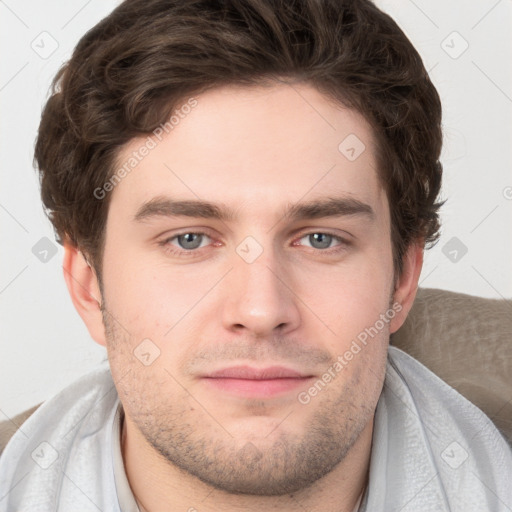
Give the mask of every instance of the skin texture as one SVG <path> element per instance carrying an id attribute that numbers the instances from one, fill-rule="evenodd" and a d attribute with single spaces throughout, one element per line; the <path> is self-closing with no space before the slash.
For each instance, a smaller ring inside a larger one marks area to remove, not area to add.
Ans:
<path id="1" fill-rule="evenodd" d="M 107 222 L 102 295 L 94 272 L 77 249 L 67 245 L 63 270 L 72 299 L 95 341 L 107 347 L 112 373 L 126 416 L 123 428 L 122 449 L 128 478 L 135 495 L 146 510 L 330 510 L 351 511 L 366 483 L 371 445 L 374 413 L 384 380 L 389 334 L 401 327 L 413 302 L 422 263 L 423 244 L 411 245 L 405 257 L 403 274 L 394 282 L 389 206 L 377 176 L 372 129 L 360 114 L 331 102 L 311 86 L 277 84 L 270 87 L 222 87 L 197 96 L 197 106 L 113 189 Z M 268 397 L 242 395 L 212 386 L 205 373 L 236 365 L 264 368 L 280 364 L 309 377 L 292 390 Z M 156 197 L 182 201 L 207 201 L 230 210 L 224 219 L 154 214 L 134 221 L 141 206 Z M 306 405 L 296 398 L 325 374 L 365 328 L 372 326 L 397 303 L 400 310 Z M 284 215 L 289 206 L 334 198 L 356 200 L 371 207 L 373 215 L 364 214 L 295 218 Z M 351 162 L 337 147 L 351 133 L 366 145 L 360 156 Z M 175 236 L 185 233 L 206 233 L 198 249 L 184 250 Z M 145 138 L 132 140 L 118 156 L 120 165 L 144 143 Z M 329 248 L 320 248 L 310 236 L 313 232 L 333 235 Z M 143 353 L 152 363 L 144 365 L 137 355 Z"/>

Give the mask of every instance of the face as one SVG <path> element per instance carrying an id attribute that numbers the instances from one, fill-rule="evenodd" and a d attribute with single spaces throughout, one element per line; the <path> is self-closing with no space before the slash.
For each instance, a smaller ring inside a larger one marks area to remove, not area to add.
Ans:
<path id="1" fill-rule="evenodd" d="M 389 333 L 393 315 L 393 273 L 388 202 L 377 176 L 373 130 L 358 113 L 333 104 L 309 85 L 280 85 L 264 88 L 223 87 L 198 96 L 194 105 L 113 190 L 107 222 L 103 269 L 103 313 L 110 366 L 126 416 L 127 429 L 167 462 L 219 489 L 237 493 L 276 495 L 303 489 L 336 468 L 371 422 L 383 382 Z M 131 141 L 118 157 L 120 166 L 145 144 L 147 137 Z"/>

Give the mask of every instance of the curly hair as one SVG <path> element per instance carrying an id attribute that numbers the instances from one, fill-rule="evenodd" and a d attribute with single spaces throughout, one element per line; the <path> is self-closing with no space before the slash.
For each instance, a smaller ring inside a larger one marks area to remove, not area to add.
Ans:
<path id="1" fill-rule="evenodd" d="M 150 133 L 165 122 L 184 98 L 229 84 L 259 85 L 282 77 L 310 84 L 339 104 L 357 110 L 372 126 L 377 143 L 377 159 L 379 178 L 387 194 L 390 207 L 392 248 L 395 275 L 402 273 L 404 252 L 413 243 L 434 244 L 439 236 L 438 196 L 441 184 L 442 168 L 439 158 L 442 144 L 440 100 L 417 51 L 395 22 L 368 0 L 129 0 L 125 0 L 110 14 L 85 34 L 53 80 L 51 94 L 44 108 L 36 142 L 34 159 L 40 175 L 42 200 L 60 243 L 67 242 L 80 249 L 92 263 L 101 282 L 101 266 L 110 194 L 103 199 L 93 192 L 112 178 L 120 149 L 133 138 Z"/>

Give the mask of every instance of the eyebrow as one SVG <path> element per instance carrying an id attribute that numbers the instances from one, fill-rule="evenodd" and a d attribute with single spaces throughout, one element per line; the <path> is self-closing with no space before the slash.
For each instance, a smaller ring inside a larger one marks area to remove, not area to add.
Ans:
<path id="1" fill-rule="evenodd" d="M 174 200 L 168 197 L 158 196 L 143 203 L 134 216 L 134 221 L 141 222 L 157 217 L 170 217 L 179 216 L 230 221 L 235 218 L 235 212 L 224 205 L 216 204 L 207 201 L 197 200 Z M 357 199 L 348 197 L 330 197 L 326 198 L 288 205 L 282 217 L 291 220 L 299 220 L 346 216 L 365 216 L 371 220 L 375 220 L 375 213 L 371 206 Z"/>

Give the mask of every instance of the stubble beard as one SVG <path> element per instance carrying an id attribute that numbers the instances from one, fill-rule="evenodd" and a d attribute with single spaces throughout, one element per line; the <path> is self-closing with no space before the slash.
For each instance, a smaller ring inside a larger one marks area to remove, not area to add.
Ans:
<path id="1" fill-rule="evenodd" d="M 141 379 L 141 365 L 131 352 L 132 343 L 127 333 L 118 326 L 108 313 L 103 313 L 110 362 L 114 377 L 117 372 L 126 375 L 128 369 L 134 374 L 123 378 L 116 384 L 123 407 L 148 444 L 169 464 L 195 477 L 215 489 L 232 494 L 264 496 L 282 496 L 304 490 L 329 473 L 343 461 L 367 425 L 373 418 L 376 401 L 366 400 L 366 393 L 376 394 L 373 386 L 369 390 L 363 383 L 362 371 L 371 361 L 362 362 L 342 388 L 332 384 L 307 405 L 295 403 L 291 413 L 271 435 L 272 441 L 257 436 L 263 434 L 257 431 L 253 439 L 238 439 L 222 427 L 222 418 L 215 418 L 215 410 L 209 410 L 208 404 L 199 404 L 184 390 L 178 398 L 164 393 L 162 385 L 172 379 L 169 374 L 157 376 L 147 371 Z M 315 406 L 317 411 L 309 418 L 299 434 L 286 428 L 288 422 L 293 422 L 294 412 L 303 413 L 303 408 Z M 372 371 L 378 382 L 383 370 Z"/>

